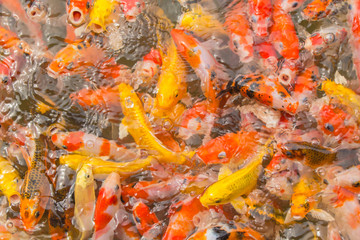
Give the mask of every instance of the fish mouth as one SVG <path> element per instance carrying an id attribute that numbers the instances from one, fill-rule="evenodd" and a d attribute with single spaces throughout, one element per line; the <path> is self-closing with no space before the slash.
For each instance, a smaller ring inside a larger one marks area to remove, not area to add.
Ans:
<path id="1" fill-rule="evenodd" d="M 41 22 L 44 21 L 47 14 L 47 12 L 45 7 L 43 4 L 36 2 L 34 2 L 29 8 L 27 12 L 28 17 L 33 21 L 37 22 Z"/>
<path id="2" fill-rule="evenodd" d="M 128 22 L 135 22 L 137 17 L 138 16 L 132 15 L 126 15 L 125 17 Z"/>
<path id="3" fill-rule="evenodd" d="M 76 7 L 74 7 L 69 14 L 68 19 L 68 20 L 73 26 L 77 27 L 83 24 L 84 24 L 85 20 L 83 12 L 78 8 Z"/>
<path id="4" fill-rule="evenodd" d="M 104 33 L 104 29 L 100 24 L 96 23 L 92 23 L 94 24 L 91 24 L 90 29 L 94 32 L 98 34 L 102 33 L 103 31 Z"/>

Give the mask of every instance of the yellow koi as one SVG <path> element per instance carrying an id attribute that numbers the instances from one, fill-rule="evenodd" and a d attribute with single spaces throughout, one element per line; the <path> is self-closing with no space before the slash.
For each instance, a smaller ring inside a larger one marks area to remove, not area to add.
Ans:
<path id="1" fill-rule="evenodd" d="M 93 220 L 95 209 L 95 200 L 96 202 L 95 193 L 95 183 L 94 179 L 91 165 L 84 164 L 78 172 L 77 174 L 74 191 L 75 195 L 75 200 L 74 215 L 77 226 L 81 233 L 81 239 L 88 239 L 91 233 L 94 226 Z"/>
<path id="2" fill-rule="evenodd" d="M 173 109 L 178 102 L 184 97 L 187 92 L 186 73 L 186 66 L 184 60 L 182 60 L 178 53 L 174 42 L 172 40 L 167 52 L 167 56 L 162 56 L 163 61 L 162 70 L 161 74 L 160 74 L 157 86 L 157 91 L 154 108 L 153 107 L 152 114 L 156 117 L 160 117 L 167 116 Z"/>
<path id="3" fill-rule="evenodd" d="M 92 171 L 94 175 L 100 174 L 109 174 L 115 172 L 122 176 L 126 176 L 142 170 L 151 164 L 153 157 L 149 157 L 144 159 L 137 159 L 130 162 L 113 162 L 104 160 L 100 158 L 86 156 L 84 155 L 73 154 L 71 155 L 64 155 L 59 158 L 59 164 L 66 165 L 75 170 L 77 170 L 84 164 L 92 166 Z"/>
<path id="4" fill-rule="evenodd" d="M 201 197 L 200 201 L 204 206 L 225 204 L 242 195 L 245 195 L 249 193 L 256 187 L 257 181 L 261 171 L 261 165 L 264 159 L 272 158 L 274 151 L 273 140 L 271 137 L 266 143 L 255 157 L 248 165 L 232 174 L 223 178 L 209 186 Z"/>
<path id="5" fill-rule="evenodd" d="M 114 12 L 116 12 L 116 8 L 121 5 L 119 4 L 117 0 L 95 0 L 95 1 L 91 10 L 90 15 L 90 21 L 88 25 L 89 28 L 93 31 L 97 33 L 100 33 L 106 30 L 106 26 L 112 21 L 112 16 L 115 16 Z"/>
<path id="6" fill-rule="evenodd" d="M 334 219 L 330 214 L 325 211 L 321 209 L 316 209 L 317 204 L 319 200 L 316 195 L 321 191 L 320 185 L 317 180 L 312 177 L 306 175 L 301 177 L 299 183 L 297 183 L 293 189 L 293 194 L 291 200 L 291 207 L 289 211 L 286 216 L 285 221 L 286 224 L 291 222 L 294 220 L 302 220 L 306 215 L 310 213 L 314 218 L 325 221 L 333 221 Z"/>
<path id="7" fill-rule="evenodd" d="M 186 162 L 188 157 L 192 157 L 195 152 L 185 153 L 174 152 L 165 147 L 159 139 L 155 136 L 154 131 L 151 126 L 149 121 L 145 115 L 145 112 L 141 102 L 134 90 L 131 86 L 124 83 L 121 83 L 119 86 L 120 100 L 122 108 L 123 113 L 125 116 L 122 122 L 123 125 L 126 126 L 128 131 L 132 136 L 139 147 L 147 150 L 156 152 L 157 156 L 154 156 L 160 161 L 170 163 L 182 164 Z"/>
<path id="8" fill-rule="evenodd" d="M 327 81 L 323 81 L 320 85 L 320 90 L 325 92 L 327 96 L 332 97 L 330 98 L 335 98 L 342 104 L 348 107 L 349 109 L 347 110 L 351 111 L 352 115 L 357 116 L 358 123 L 360 120 L 359 114 L 360 110 L 360 96 L 358 95 L 352 90 L 346 87 L 341 84 L 338 84 L 330 80 L 325 80 Z"/>
<path id="9" fill-rule="evenodd" d="M 200 5 L 197 5 L 191 9 L 191 11 L 186 12 L 181 16 L 180 23 L 180 27 L 187 30 L 192 31 L 196 35 L 202 38 L 207 39 L 211 37 L 214 32 L 223 34 L 227 35 L 226 31 L 224 30 L 223 25 L 216 17 L 204 11 Z"/>
<path id="10" fill-rule="evenodd" d="M 0 191 L 7 197 L 9 204 L 15 204 L 19 202 L 20 200 L 19 186 L 18 186 L 20 179 L 18 172 L 17 172 L 8 160 L 2 157 L 0 157 Z"/>

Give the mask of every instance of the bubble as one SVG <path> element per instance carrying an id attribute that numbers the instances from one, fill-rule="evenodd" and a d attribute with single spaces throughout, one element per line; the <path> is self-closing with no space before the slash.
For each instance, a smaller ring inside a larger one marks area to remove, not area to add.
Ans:
<path id="1" fill-rule="evenodd" d="M 281 187 L 278 183 L 276 186 L 275 184 L 275 189 L 279 191 L 281 190 Z"/>
<path id="2" fill-rule="evenodd" d="M 169 131 L 170 130 L 172 129 L 174 125 L 173 122 L 169 119 L 164 119 L 162 123 L 162 125 L 164 129 Z"/>
<path id="3" fill-rule="evenodd" d="M 133 108 L 134 106 L 134 104 L 130 97 L 127 97 L 125 100 L 125 106 L 128 108 Z"/>
<path id="4" fill-rule="evenodd" d="M 322 167 L 320 167 L 316 169 L 316 172 L 319 176 L 324 177 L 326 173 L 325 169 Z"/>
<path id="5" fill-rule="evenodd" d="M 241 221 L 241 217 L 239 215 L 235 215 L 233 218 L 234 221 L 236 222 L 240 222 Z"/>
<path id="6" fill-rule="evenodd" d="M 281 169 L 281 165 L 279 164 L 277 164 L 274 166 L 275 170 L 280 170 Z"/>
<path id="7" fill-rule="evenodd" d="M 87 148 L 94 148 L 95 143 L 93 142 L 95 141 L 89 140 L 87 142 L 86 140 L 86 144 L 85 142 Z"/>

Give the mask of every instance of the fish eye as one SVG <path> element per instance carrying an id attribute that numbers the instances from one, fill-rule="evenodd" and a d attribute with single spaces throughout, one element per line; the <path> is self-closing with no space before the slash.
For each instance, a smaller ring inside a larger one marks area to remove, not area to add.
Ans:
<path id="1" fill-rule="evenodd" d="M 40 213 L 41 212 L 37 211 L 35 213 L 35 218 L 36 218 L 40 217 Z"/>
<path id="2" fill-rule="evenodd" d="M 136 7 L 139 8 L 141 7 L 141 3 L 140 2 L 136 2 Z"/>
<path id="3" fill-rule="evenodd" d="M 256 23 L 257 21 L 257 17 L 256 16 L 252 16 L 251 18 L 251 22 Z"/>
<path id="4" fill-rule="evenodd" d="M 308 202 L 307 202 L 303 204 L 303 206 L 307 211 L 310 207 Z"/>
<path id="5" fill-rule="evenodd" d="M 218 156 L 219 159 L 223 159 L 227 157 L 226 154 L 227 153 L 223 151 L 219 153 Z"/>
<path id="6" fill-rule="evenodd" d="M 334 128 L 332 124 L 326 123 L 325 125 L 325 129 L 326 129 L 331 132 L 335 131 L 334 130 Z"/>
<path id="7" fill-rule="evenodd" d="M 120 188 L 121 187 L 117 184 L 115 187 L 115 191 L 118 191 Z"/>
<path id="8" fill-rule="evenodd" d="M 292 5 L 292 8 L 296 8 L 298 6 L 298 2 L 294 2 Z"/>
<path id="9" fill-rule="evenodd" d="M 286 152 L 285 150 L 285 155 L 289 158 L 294 158 L 295 157 L 293 153 L 292 152 L 287 150 Z"/>
<path id="10" fill-rule="evenodd" d="M 325 35 L 324 41 L 328 44 L 333 43 L 335 40 L 335 35 L 333 33 L 329 33 Z"/>
<path id="11" fill-rule="evenodd" d="M 70 5 L 70 0 L 68 0 L 67 3 L 67 5 Z"/>
<path id="12" fill-rule="evenodd" d="M 87 2 L 86 4 L 86 8 L 89 9 L 90 7 L 90 2 Z"/>
<path id="13" fill-rule="evenodd" d="M 124 3 L 122 1 L 120 4 L 120 8 L 123 12 L 124 8 Z"/>
<path id="14" fill-rule="evenodd" d="M 2 83 L 7 84 L 9 80 L 9 77 L 8 76 L 4 76 L 2 79 Z"/>
<path id="15" fill-rule="evenodd" d="M 355 182 L 357 183 L 353 183 L 352 186 L 355 187 L 360 187 L 360 182 Z"/>
<path id="16" fill-rule="evenodd" d="M 89 173 L 88 175 L 87 173 L 86 178 L 88 178 L 89 180 L 90 176 Z"/>

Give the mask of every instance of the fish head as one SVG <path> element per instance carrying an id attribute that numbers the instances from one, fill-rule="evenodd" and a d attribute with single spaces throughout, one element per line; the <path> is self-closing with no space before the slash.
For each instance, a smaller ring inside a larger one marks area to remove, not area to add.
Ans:
<path id="1" fill-rule="evenodd" d="M 68 75 L 72 74 L 75 69 L 80 66 L 79 62 L 81 55 L 76 45 L 71 44 L 66 47 L 58 52 L 54 58 L 54 59 L 49 65 L 47 68 L 48 73 L 50 77 L 56 78 L 62 75 Z"/>
<path id="2" fill-rule="evenodd" d="M 120 3 L 121 8 L 127 21 L 132 22 L 134 22 L 135 21 L 137 16 L 142 13 L 142 12 L 145 8 L 145 4 L 144 0 L 121 0 Z"/>
<path id="3" fill-rule="evenodd" d="M 88 164 L 84 164 L 78 172 L 77 176 L 76 185 L 77 185 L 82 188 L 85 189 L 89 186 L 93 184 L 94 184 L 94 180 L 92 166 Z"/>
<path id="4" fill-rule="evenodd" d="M 236 53 L 239 57 L 241 62 L 247 63 L 252 61 L 253 59 L 253 39 L 251 35 L 249 35 L 244 37 L 234 33 L 233 32 L 230 36 L 230 40 L 229 45 L 231 50 Z"/>
<path id="5" fill-rule="evenodd" d="M 297 195 L 294 199 L 294 197 L 292 198 L 291 207 L 291 212 L 292 216 L 295 220 L 299 220 L 303 219 L 310 210 L 310 205 L 309 200 L 308 200 L 306 195 L 304 194 L 299 194 L 301 195 Z"/>
<path id="6" fill-rule="evenodd" d="M 160 109 L 169 110 L 175 106 L 183 97 L 186 90 L 184 84 L 179 83 L 179 79 L 178 78 L 173 71 L 167 71 L 165 70 L 160 76 L 159 80 L 158 85 L 155 103 L 155 107 Z"/>
<path id="7" fill-rule="evenodd" d="M 201 49 L 199 46 L 199 42 L 189 33 L 179 29 L 173 29 L 171 32 L 172 37 L 176 45 L 178 51 L 190 64 L 193 68 L 197 68 L 197 66 L 199 66 L 201 62 L 200 57 L 201 53 Z"/>
<path id="8" fill-rule="evenodd" d="M 335 29 L 337 28 L 329 28 L 318 32 L 313 33 L 310 37 L 305 40 L 304 48 L 310 51 L 315 55 L 319 55 L 323 53 L 326 49 L 335 46 L 333 45 L 338 45 L 346 38 L 347 34 L 346 30 L 343 28 Z"/>
<path id="9" fill-rule="evenodd" d="M 323 132 L 327 135 L 336 137 L 344 139 L 345 138 L 355 140 L 355 142 L 359 142 L 355 136 L 359 131 L 358 127 L 354 118 L 351 114 L 348 113 L 342 105 L 328 104 L 324 104 L 320 109 L 318 116 L 318 125 Z"/>
<path id="10" fill-rule="evenodd" d="M 44 22 L 46 17 L 48 13 L 47 11 L 48 7 L 46 6 L 45 1 L 37 0 L 33 1 L 32 2 L 28 7 L 27 12 L 28 17 L 33 21 L 38 22 Z"/>
<path id="11" fill-rule="evenodd" d="M 264 16 L 253 14 L 250 18 L 250 22 L 255 34 L 260 37 L 267 37 L 269 34 L 268 29 L 271 24 L 271 20 L 272 21 L 270 16 Z"/>
<path id="12" fill-rule="evenodd" d="M 325 17 L 330 13 L 330 9 L 327 9 L 328 3 L 328 1 L 318 0 L 314 0 L 306 6 L 306 7 L 302 12 L 303 18 L 310 21 L 314 21 L 319 20 Z"/>
<path id="13" fill-rule="evenodd" d="M 282 0 L 280 4 L 281 5 L 281 9 L 287 13 L 290 12 L 294 11 L 300 7 L 301 7 L 304 2 L 304 0 Z"/>
<path id="14" fill-rule="evenodd" d="M 86 15 L 88 15 L 90 10 L 91 4 L 90 0 L 82 1 L 74 1 L 68 0 L 67 3 L 68 20 L 73 26 L 77 27 L 85 23 L 86 19 Z"/>
<path id="15" fill-rule="evenodd" d="M 40 194 L 34 194 L 36 195 L 28 199 L 26 196 L 21 198 L 20 205 L 20 215 L 24 225 L 24 230 L 29 231 L 34 230 L 35 227 L 38 223 L 42 217 L 45 211 L 46 204 L 48 199 L 45 200 L 45 197 L 41 197 Z"/>
<path id="16" fill-rule="evenodd" d="M 229 202 L 229 195 L 232 194 L 225 189 L 219 188 L 218 186 L 210 185 L 199 199 L 201 203 L 204 207 L 208 207 L 214 205 L 219 205 L 224 204 Z"/>
<path id="17" fill-rule="evenodd" d="M 112 195 L 119 196 L 120 198 L 121 193 L 120 176 L 118 173 L 114 172 L 110 173 L 103 183 L 103 187 L 102 187 L 105 191 L 106 195 Z"/>

